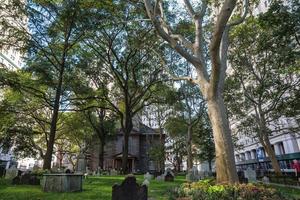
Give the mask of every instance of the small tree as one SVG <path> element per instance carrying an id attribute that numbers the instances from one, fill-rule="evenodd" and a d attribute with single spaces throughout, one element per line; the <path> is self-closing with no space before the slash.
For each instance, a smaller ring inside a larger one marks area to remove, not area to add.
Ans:
<path id="1" fill-rule="evenodd" d="M 207 113 L 204 113 L 196 127 L 195 126 L 194 142 L 196 146 L 196 153 L 195 157 L 199 159 L 202 162 L 207 161 L 209 166 L 209 171 L 212 172 L 212 163 L 215 158 L 215 152 L 213 135 L 211 126 L 209 123 L 208 117 Z"/>

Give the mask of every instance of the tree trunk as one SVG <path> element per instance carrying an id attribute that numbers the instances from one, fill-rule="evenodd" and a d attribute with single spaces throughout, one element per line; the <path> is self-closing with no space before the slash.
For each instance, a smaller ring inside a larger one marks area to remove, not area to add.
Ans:
<path id="1" fill-rule="evenodd" d="M 261 140 L 260 140 L 265 150 L 268 155 L 275 173 L 277 176 L 281 176 L 282 174 L 281 169 L 277 160 L 276 157 L 274 150 L 273 150 L 270 142 L 268 136 L 263 136 L 265 137 Z"/>
<path id="2" fill-rule="evenodd" d="M 62 88 L 63 74 L 63 70 L 60 72 L 58 85 L 56 91 L 52 117 L 50 129 L 49 138 L 47 145 L 47 149 L 44 158 L 43 169 L 51 169 L 51 165 L 53 150 L 55 139 L 57 123 L 59 111 L 60 103 L 61 92 Z"/>
<path id="3" fill-rule="evenodd" d="M 132 118 L 128 115 L 127 114 L 125 121 L 125 128 L 122 130 L 124 135 L 124 145 L 122 159 L 122 170 L 123 174 L 127 174 L 128 172 L 128 153 L 129 144 L 128 146 L 129 140 L 129 136 L 132 130 L 133 126 L 132 122 Z"/>
<path id="4" fill-rule="evenodd" d="M 187 170 L 188 170 L 192 169 L 193 165 L 192 149 L 192 126 L 190 123 L 188 126 L 187 142 Z"/>
<path id="5" fill-rule="evenodd" d="M 106 141 L 107 130 L 105 130 L 104 120 L 106 113 L 107 112 L 103 109 L 102 108 L 98 114 L 99 122 L 97 130 L 98 137 L 100 141 L 99 158 L 99 164 L 98 166 L 102 169 L 103 169 L 104 157 L 104 149 Z"/>
<path id="6" fill-rule="evenodd" d="M 129 137 L 129 133 L 125 133 L 124 131 L 124 144 L 123 148 L 122 161 L 122 172 L 123 174 L 127 174 L 128 172 L 128 146 Z"/>
<path id="7" fill-rule="evenodd" d="M 102 140 L 104 139 L 100 140 L 99 156 L 99 165 L 98 166 L 102 169 L 104 169 L 104 151 L 105 141 Z"/>
<path id="8" fill-rule="evenodd" d="M 181 159 L 178 158 L 177 161 L 177 170 L 175 171 L 180 172 L 181 170 Z"/>
<path id="9" fill-rule="evenodd" d="M 224 103 L 224 102 L 221 96 L 214 98 L 210 99 L 207 103 L 208 107 L 208 112 L 212 127 L 215 145 L 216 159 L 216 165 L 217 183 L 227 183 L 232 184 L 238 182 L 238 178 L 234 158 L 234 152 L 233 143 L 231 137 L 231 133 Z"/>
<path id="10" fill-rule="evenodd" d="M 266 121 L 265 114 L 262 109 L 260 105 L 258 107 L 258 114 L 260 115 L 257 115 L 259 122 L 259 139 L 264 148 L 268 155 L 271 161 L 272 166 L 276 175 L 278 176 L 282 175 L 282 173 L 274 151 L 272 148 L 269 138 L 268 130 L 266 125 Z"/>

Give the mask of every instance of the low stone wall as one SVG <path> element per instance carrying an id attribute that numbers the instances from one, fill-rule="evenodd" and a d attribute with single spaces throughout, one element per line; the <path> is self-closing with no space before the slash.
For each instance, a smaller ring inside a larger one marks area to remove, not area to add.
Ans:
<path id="1" fill-rule="evenodd" d="M 41 181 L 42 189 L 45 192 L 69 192 L 82 191 L 82 174 L 44 174 L 43 176 L 43 180 Z"/>

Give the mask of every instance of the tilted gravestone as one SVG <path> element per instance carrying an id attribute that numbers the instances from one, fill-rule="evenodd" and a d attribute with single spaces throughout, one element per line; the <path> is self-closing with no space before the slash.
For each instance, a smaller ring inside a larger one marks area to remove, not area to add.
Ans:
<path id="1" fill-rule="evenodd" d="M 17 175 L 18 177 L 18 168 L 17 170 L 16 166 L 12 166 L 12 167 L 6 170 L 5 179 L 12 179 L 16 177 Z"/>
<path id="2" fill-rule="evenodd" d="M 127 176 L 123 182 L 122 181 L 121 185 L 115 184 L 112 188 L 112 200 L 147 200 L 148 193 L 147 186 L 145 185 L 140 186 L 140 185 L 136 183 L 136 178 L 132 175 L 128 176 Z"/>
<path id="3" fill-rule="evenodd" d="M 80 153 L 77 159 L 77 172 L 85 173 L 86 171 L 86 164 L 85 155 L 81 153 L 81 155 Z"/>

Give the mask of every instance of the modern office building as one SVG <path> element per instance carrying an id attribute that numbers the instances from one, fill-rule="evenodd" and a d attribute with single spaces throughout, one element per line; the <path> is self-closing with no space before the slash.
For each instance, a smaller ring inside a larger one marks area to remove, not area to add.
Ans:
<path id="1" fill-rule="evenodd" d="M 279 162 L 281 169 L 285 171 L 291 171 L 291 164 L 294 159 L 300 160 L 300 134 L 292 131 L 297 125 L 295 119 L 289 118 L 282 118 L 281 121 L 285 131 L 280 131 L 276 132 L 269 137 L 271 143 L 277 159 Z M 269 158 L 262 145 L 258 142 L 257 138 L 246 133 L 238 133 L 236 132 L 238 140 L 236 145 L 240 147 L 235 149 L 235 157 L 236 165 L 238 169 L 245 169 L 249 168 L 256 169 L 264 169 L 272 171 L 272 166 Z M 234 126 L 232 127 L 233 133 L 235 132 Z"/>

